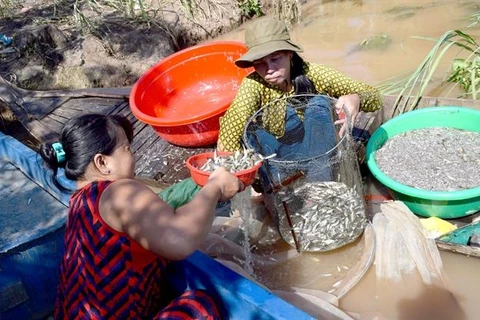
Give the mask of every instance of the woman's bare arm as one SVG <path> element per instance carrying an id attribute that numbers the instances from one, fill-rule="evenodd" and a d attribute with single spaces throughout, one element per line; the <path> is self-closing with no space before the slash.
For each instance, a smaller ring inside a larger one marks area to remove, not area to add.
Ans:
<path id="1" fill-rule="evenodd" d="M 107 224 L 119 231 L 127 234 L 145 248 L 169 259 L 176 260 L 184 259 L 196 250 L 201 245 L 208 233 L 213 222 L 215 208 L 218 201 L 228 199 L 234 196 L 242 187 L 238 179 L 222 168 L 213 173 L 207 183 L 197 194 L 192 201 L 175 210 L 168 205 L 146 186 L 134 180 L 129 179 L 119 180 L 114 182 L 106 188 L 101 197 L 100 204 L 100 213 Z"/>

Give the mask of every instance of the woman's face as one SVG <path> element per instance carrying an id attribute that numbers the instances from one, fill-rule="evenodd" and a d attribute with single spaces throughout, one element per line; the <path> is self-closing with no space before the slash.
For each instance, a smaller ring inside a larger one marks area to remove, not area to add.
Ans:
<path id="1" fill-rule="evenodd" d="M 253 66 L 256 72 L 265 80 L 271 84 L 276 86 L 283 87 L 290 83 L 290 74 L 291 60 L 293 55 L 291 51 L 277 51 L 269 55 L 260 59 L 253 61 Z"/>
<path id="2" fill-rule="evenodd" d="M 135 157 L 131 149 L 130 143 L 123 129 L 119 128 L 118 131 L 119 139 L 116 147 L 113 152 L 109 157 L 109 167 L 114 175 L 116 179 L 125 178 L 134 178 Z"/>

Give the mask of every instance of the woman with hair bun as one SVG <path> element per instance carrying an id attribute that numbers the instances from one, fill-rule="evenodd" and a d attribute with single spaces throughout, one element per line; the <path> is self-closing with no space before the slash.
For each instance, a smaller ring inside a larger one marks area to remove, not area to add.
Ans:
<path id="1" fill-rule="evenodd" d="M 219 307 L 207 293 L 200 290 L 188 291 L 171 301 L 164 303 L 166 294 L 171 294 L 164 286 L 166 268 L 171 260 L 180 260 L 186 258 L 202 244 L 212 225 L 217 202 L 229 199 L 244 188 L 243 184 L 223 167 L 214 171 L 205 185 L 190 202 L 176 209 L 172 208 L 148 187 L 134 179 L 135 158 L 130 148 L 133 137 L 132 126 L 126 118 L 116 115 L 87 114 L 70 120 L 62 130 L 60 141 L 42 144 L 40 154 L 49 166 L 57 173 L 58 168 L 65 168 L 66 177 L 75 181 L 78 187 L 71 196 L 65 238 L 66 249 L 60 268 L 60 281 L 54 319 L 219 319 Z"/>

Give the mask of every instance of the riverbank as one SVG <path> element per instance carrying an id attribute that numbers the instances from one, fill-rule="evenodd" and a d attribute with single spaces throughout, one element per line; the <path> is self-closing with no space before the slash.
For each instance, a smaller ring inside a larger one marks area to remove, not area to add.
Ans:
<path id="1" fill-rule="evenodd" d="M 198 0 L 194 1 L 154 0 L 138 2 L 132 0 L 133 7 L 127 8 L 108 6 L 106 1 L 82 1 L 77 9 L 75 1 L 42 1 L 26 0 L 23 4 L 12 4 L 7 8 L 0 6 L 0 11 L 4 16 L 0 23 L 0 33 L 12 38 L 12 43 L 7 46 L 0 45 L 0 76 L 21 88 L 33 90 L 70 89 L 130 86 L 150 67 L 170 54 L 237 28 L 247 19 L 281 10 L 277 0 L 251 1 L 223 0 Z M 299 4 L 297 0 L 286 1 Z"/>

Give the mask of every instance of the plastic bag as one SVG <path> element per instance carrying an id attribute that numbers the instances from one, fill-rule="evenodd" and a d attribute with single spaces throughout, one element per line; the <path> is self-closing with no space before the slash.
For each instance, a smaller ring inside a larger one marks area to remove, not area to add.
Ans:
<path id="1" fill-rule="evenodd" d="M 402 280 L 402 273 L 411 273 L 415 270 L 417 270 L 425 284 L 431 284 L 437 279 L 445 283 L 443 276 L 443 266 L 440 254 L 434 240 L 427 237 L 418 217 L 415 216 L 403 202 L 397 201 L 380 203 L 380 212 L 376 213 L 373 219 L 373 224 L 376 236 L 376 257 L 375 261 L 376 271 L 376 275 L 378 279 L 390 279 L 399 282 Z"/>

